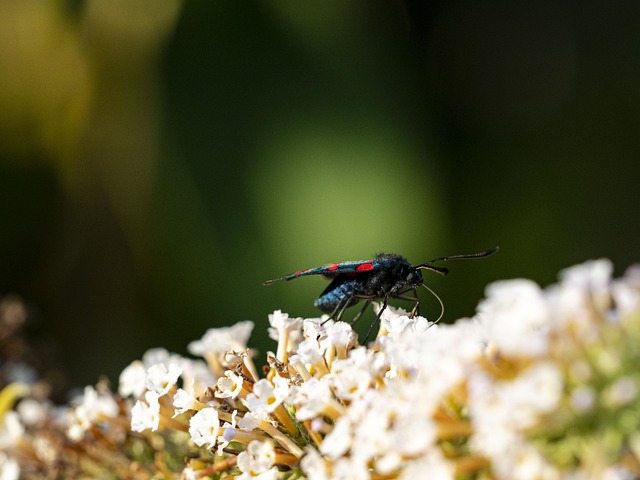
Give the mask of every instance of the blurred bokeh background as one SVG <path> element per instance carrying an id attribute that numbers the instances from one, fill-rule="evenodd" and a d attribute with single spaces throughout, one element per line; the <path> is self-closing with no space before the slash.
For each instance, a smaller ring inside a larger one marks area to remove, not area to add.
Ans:
<path id="1" fill-rule="evenodd" d="M 548 285 L 560 269 L 591 258 L 608 257 L 614 261 L 617 275 L 638 259 L 640 196 L 640 2 L 626 2 L 396 1 L 259 2 L 151 0 L 21 1 L 0 2 L 0 294 L 19 294 L 29 307 L 28 333 L 62 367 L 67 387 L 93 383 L 101 373 L 115 379 L 123 367 L 154 345 L 185 353 L 187 342 L 200 337 L 208 327 L 230 325 L 245 318 L 258 323 L 252 344 L 264 351 L 274 346 L 266 337 L 267 315 L 278 307 L 296 316 L 317 316 L 312 304 L 326 283 L 314 277 L 263 288 L 262 280 L 329 262 L 364 259 L 382 250 L 400 253 L 416 264 L 443 255 L 470 253 L 500 244 L 500 254 L 488 259 L 452 263 L 449 277 L 425 274 L 446 305 L 446 320 L 471 314 L 488 281 L 523 276 Z M 438 314 L 437 302 L 422 290 L 424 313 Z"/>

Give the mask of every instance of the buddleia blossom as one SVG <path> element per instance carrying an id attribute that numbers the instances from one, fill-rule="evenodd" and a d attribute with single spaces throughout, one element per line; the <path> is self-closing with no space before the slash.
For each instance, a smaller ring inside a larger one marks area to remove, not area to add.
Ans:
<path id="1" fill-rule="evenodd" d="M 94 387 L 88 386 L 84 390 L 83 394 L 73 401 L 74 407 L 67 410 L 67 434 L 70 439 L 74 441 L 80 441 L 84 436 L 86 431 L 95 426 L 97 426 L 111 418 L 117 417 L 119 413 L 119 406 L 110 394 L 101 394 Z"/>
<path id="2" fill-rule="evenodd" d="M 296 419 L 302 421 L 316 418 L 320 418 L 325 415 L 330 416 L 337 416 L 343 410 L 343 406 L 335 397 L 332 391 L 328 378 L 322 378 L 312 377 L 300 385 L 293 388 L 293 393 L 292 402 L 296 409 Z"/>
<path id="3" fill-rule="evenodd" d="M 248 480 L 252 479 L 261 480 L 276 480 L 278 473 L 278 469 L 274 466 L 276 455 L 273 442 L 269 440 L 261 441 L 254 440 L 248 444 L 247 449 L 238 455 L 237 465 L 242 474 L 238 476 L 238 480 Z"/>
<path id="4" fill-rule="evenodd" d="M 221 427 L 217 409 L 215 408 L 207 407 L 200 410 L 191 417 L 189 424 L 189 433 L 193 442 L 199 446 L 207 445 L 209 449 L 215 446 L 219 435 Z"/>
<path id="5" fill-rule="evenodd" d="M 484 326 L 492 343 L 503 355 L 526 356 L 532 357 L 545 355 L 549 347 L 549 334 L 551 309 L 545 298 L 543 290 L 530 280 L 512 280 L 493 283 L 487 289 L 487 298 L 479 304 L 477 318 Z"/>
<path id="6" fill-rule="evenodd" d="M 132 396 L 137 398 L 142 396 L 146 389 L 146 370 L 142 361 L 138 360 L 135 360 L 120 373 L 118 392 L 124 397 Z"/>
<path id="7" fill-rule="evenodd" d="M 157 392 L 161 396 L 169 392 L 175 385 L 183 370 L 175 363 L 170 363 L 167 365 L 163 363 L 159 363 L 151 366 L 147 369 L 145 377 L 146 387 L 149 390 Z"/>
<path id="8" fill-rule="evenodd" d="M 218 379 L 215 391 L 215 396 L 219 398 L 235 398 L 239 396 L 242 391 L 244 380 L 242 376 L 237 374 L 233 371 L 227 370 L 224 375 Z"/>
<path id="9" fill-rule="evenodd" d="M 230 351 L 237 351 L 246 349 L 249 337 L 254 327 L 253 323 L 248 321 L 236 323 L 234 326 L 221 328 L 209 329 L 201 339 L 191 342 L 188 346 L 189 352 L 195 355 L 202 356 L 213 353 L 218 355 Z"/>
<path id="10" fill-rule="evenodd" d="M 133 431 L 140 432 L 147 430 L 155 431 L 159 428 L 160 414 L 159 394 L 152 390 L 148 390 L 144 396 L 144 400 L 138 400 L 131 409 L 131 427 Z"/>
<path id="11" fill-rule="evenodd" d="M 186 389 L 179 388 L 176 392 L 173 397 L 173 406 L 175 409 L 174 417 L 183 413 L 190 411 L 197 410 L 199 402 L 197 399 L 193 385 L 193 381 L 191 386 Z"/>
<path id="12" fill-rule="evenodd" d="M 289 382 L 285 379 L 276 375 L 271 381 L 264 379 L 259 380 L 254 384 L 252 393 L 248 394 L 246 400 L 246 405 L 252 412 L 259 413 L 271 413 L 282 404 L 289 394 Z"/>
<path id="13" fill-rule="evenodd" d="M 0 474 L 5 478 L 42 478 L 54 466 L 66 478 L 175 478 L 308 479 L 447 479 L 490 478 L 501 480 L 584 478 L 640 479 L 640 376 L 637 372 L 640 338 L 640 267 L 631 267 L 622 278 L 613 279 L 611 262 L 599 259 L 563 271 L 557 284 L 544 288 L 525 278 L 489 284 L 475 316 L 445 326 L 390 306 L 382 311 L 378 335 L 369 345 L 360 345 L 351 325 L 326 318 L 300 319 L 278 311 L 269 316 L 269 336 L 277 343 L 261 370 L 256 369 L 248 342 L 254 324 L 248 322 L 209 331 L 189 345 L 189 351 L 200 358 L 188 358 L 155 348 L 123 370 L 117 395 L 104 385 L 88 389 L 64 410 L 35 399 L 29 386 L 7 386 L 2 394 L 7 406 L 26 396 L 15 410 L 5 411 L 0 429 Z"/>

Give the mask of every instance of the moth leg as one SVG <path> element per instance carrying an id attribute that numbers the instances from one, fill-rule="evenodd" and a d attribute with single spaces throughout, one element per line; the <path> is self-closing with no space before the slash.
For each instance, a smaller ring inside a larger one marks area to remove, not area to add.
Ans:
<path id="1" fill-rule="evenodd" d="M 417 293 L 416 289 L 413 289 L 413 293 L 415 300 L 415 304 L 409 316 L 409 318 L 413 318 L 415 316 L 419 316 L 419 307 L 420 303 L 418 298 L 417 297 Z"/>
<path id="2" fill-rule="evenodd" d="M 354 295 L 350 295 L 352 296 L 344 297 L 344 301 L 342 306 L 336 318 L 335 317 L 336 322 L 341 320 L 344 313 L 344 312 L 349 305 L 351 301 L 354 297 Z"/>
<path id="3" fill-rule="evenodd" d="M 321 325 L 332 319 L 336 321 L 339 321 L 343 314 L 349 303 L 354 297 L 353 295 L 347 296 L 341 298 L 333 310 L 328 319 L 324 321 Z"/>
<path id="4" fill-rule="evenodd" d="M 363 342 L 363 344 L 366 344 L 371 334 L 373 329 L 379 322 L 382 314 L 387 307 L 388 303 L 388 296 L 384 296 L 383 304 L 375 320 L 371 325 Z"/>
<path id="5" fill-rule="evenodd" d="M 413 293 L 413 296 L 403 295 L 402 294 L 394 295 L 394 298 L 397 298 L 403 300 L 411 301 L 415 302 L 414 306 L 409 315 L 409 318 L 413 318 L 414 316 L 419 315 L 419 304 L 420 304 L 419 300 L 417 296 L 417 291 L 416 289 L 412 289 Z"/>
<path id="6" fill-rule="evenodd" d="M 339 300 L 334 309 L 329 316 L 329 319 L 334 319 L 339 310 L 340 310 L 344 297 Z"/>
<path id="7" fill-rule="evenodd" d="M 321 325 L 323 325 L 330 320 L 335 318 L 335 316 L 341 307 L 342 301 L 344 299 L 341 299 L 336 305 L 332 312 L 331 312 L 329 316 L 326 320 L 321 323 Z"/>
<path id="8" fill-rule="evenodd" d="M 370 301 L 365 299 L 363 307 L 358 314 L 354 317 L 350 323 L 351 326 L 353 326 L 359 319 L 363 314 L 366 309 L 370 303 Z"/>

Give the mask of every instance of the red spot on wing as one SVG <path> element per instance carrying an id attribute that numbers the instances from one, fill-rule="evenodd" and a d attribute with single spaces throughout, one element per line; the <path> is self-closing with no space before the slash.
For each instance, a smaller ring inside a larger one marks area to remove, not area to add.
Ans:
<path id="1" fill-rule="evenodd" d="M 373 263 L 369 262 L 365 262 L 357 266 L 356 269 L 358 271 L 370 271 L 374 269 L 374 267 Z"/>
<path id="2" fill-rule="evenodd" d="M 329 271 L 333 271 L 338 269 L 339 268 L 339 264 L 338 263 L 334 263 L 332 264 L 327 266 L 327 270 Z"/>

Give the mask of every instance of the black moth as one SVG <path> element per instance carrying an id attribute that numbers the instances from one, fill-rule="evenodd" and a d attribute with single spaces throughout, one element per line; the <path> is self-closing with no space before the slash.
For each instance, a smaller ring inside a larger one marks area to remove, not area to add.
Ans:
<path id="1" fill-rule="evenodd" d="M 313 304 L 336 320 L 340 320 L 347 308 L 364 300 L 363 307 L 350 324 L 357 321 L 371 302 L 381 299 L 382 305 L 375 320 L 369 329 L 365 342 L 387 306 L 389 298 L 395 298 L 416 302 L 410 315 L 414 316 L 418 312 L 419 301 L 417 297 L 417 288 L 424 285 L 421 269 L 429 270 L 442 274 L 447 274 L 449 270 L 432 264 L 451 260 L 480 258 L 492 255 L 498 251 L 498 247 L 475 253 L 440 257 L 418 265 L 412 265 L 402 256 L 389 253 L 380 253 L 371 260 L 351 261 L 330 264 L 315 268 L 299 271 L 275 279 L 264 281 L 265 286 L 281 280 L 291 280 L 302 276 L 320 274 L 333 279 Z"/>

